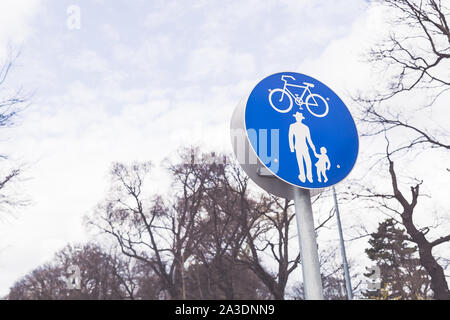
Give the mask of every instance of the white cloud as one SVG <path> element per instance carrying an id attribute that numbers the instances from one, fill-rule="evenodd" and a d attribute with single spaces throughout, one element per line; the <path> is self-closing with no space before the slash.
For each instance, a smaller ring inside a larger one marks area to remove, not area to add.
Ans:
<path id="1" fill-rule="evenodd" d="M 115 42 L 119 42 L 121 39 L 120 32 L 115 29 L 112 25 L 106 23 L 101 26 L 100 29 L 106 37 Z"/>
<path id="2" fill-rule="evenodd" d="M 103 58 L 99 56 L 99 54 L 94 51 L 90 50 L 84 50 L 74 55 L 70 56 L 65 55 L 61 57 L 62 61 L 63 61 L 63 65 L 77 70 L 85 72 L 104 72 L 108 70 L 108 65 L 107 61 Z"/>
<path id="3" fill-rule="evenodd" d="M 34 19 L 37 12 L 40 8 L 42 4 L 42 0 L 4 0 L 0 2 L 0 20 L 2 24 L 2 28 L 0 30 L 0 57 L 3 58 L 5 54 L 7 46 L 20 47 L 21 43 L 34 31 L 31 27 L 31 21 Z"/>
<path id="4" fill-rule="evenodd" d="M 253 55 L 249 53 L 234 51 L 228 47 L 203 47 L 194 50 L 189 54 L 188 59 L 187 70 L 181 77 L 187 81 L 212 80 L 220 79 L 224 74 L 237 78 L 253 74 L 256 68 L 256 63 Z"/>

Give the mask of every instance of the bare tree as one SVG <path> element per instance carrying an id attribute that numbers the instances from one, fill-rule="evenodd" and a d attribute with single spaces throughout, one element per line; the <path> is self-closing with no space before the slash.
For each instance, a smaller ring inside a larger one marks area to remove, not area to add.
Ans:
<path id="1" fill-rule="evenodd" d="M 387 87 L 367 97 L 360 96 L 356 100 L 362 107 L 361 121 L 369 125 L 369 130 L 363 135 L 376 135 L 400 129 L 408 136 L 407 142 L 391 152 L 397 152 L 403 150 L 407 151 L 420 146 L 431 148 L 437 148 L 450 149 L 450 144 L 448 140 L 448 131 L 434 130 L 413 121 L 396 109 L 392 104 L 399 104 L 398 100 L 392 99 L 399 96 L 405 97 L 413 91 L 421 93 L 425 92 L 430 97 L 428 102 L 422 107 L 429 108 L 441 97 L 448 93 L 450 89 L 450 39 L 449 19 L 450 7 L 440 0 L 378 0 L 396 13 L 396 18 L 393 22 L 389 37 L 377 47 L 372 49 L 369 55 L 371 63 L 382 66 L 392 75 Z M 406 27 L 408 32 L 402 32 L 402 27 Z"/>
<path id="2" fill-rule="evenodd" d="M 412 241 L 417 244 L 419 250 L 420 262 L 431 277 L 431 287 L 437 299 L 443 299 L 450 300 L 450 294 L 444 272 L 442 267 L 441 267 L 432 253 L 433 248 L 450 240 L 450 234 L 441 237 L 430 242 L 426 237 L 427 229 L 418 228 L 413 221 L 413 215 L 420 193 L 420 186 L 422 182 L 419 182 L 412 186 L 410 186 L 410 196 L 412 200 L 408 201 L 400 189 L 393 162 L 388 153 L 387 157 L 389 164 L 389 171 L 391 178 L 393 194 L 387 196 L 392 196 L 401 204 L 401 211 L 397 211 L 400 215 L 404 226 Z"/>
<path id="3" fill-rule="evenodd" d="M 14 55 L 10 52 L 9 56 L 0 68 L 0 129 L 11 127 L 14 123 L 14 119 L 18 113 L 24 109 L 29 98 L 29 95 L 24 93 L 22 89 L 14 90 L 8 87 L 7 80 L 11 70 L 18 55 Z M 4 166 L 0 168 L 0 210 L 5 210 L 9 207 L 19 204 L 23 204 L 24 202 L 11 196 L 8 192 L 8 188 L 18 177 L 21 172 L 21 168 L 12 168 L 9 166 Z M 0 151 L 0 161 L 7 161 L 8 156 Z"/>
<path id="4" fill-rule="evenodd" d="M 441 71 L 447 67 L 450 59 L 450 36 L 449 21 L 450 7 L 444 1 L 438 0 L 377 0 L 392 10 L 395 15 L 389 37 L 377 47 L 371 50 L 370 57 L 372 62 L 380 62 L 393 71 L 393 76 L 384 92 L 380 92 L 376 98 L 370 100 L 375 101 L 381 101 L 389 99 L 397 94 L 417 88 L 424 89 L 436 89 L 434 99 L 448 90 L 450 83 L 449 74 Z M 404 34 L 402 27 L 406 27 L 408 32 Z"/>
<path id="5" fill-rule="evenodd" d="M 7 87 L 7 80 L 14 63 L 18 56 L 10 53 L 8 59 L 3 64 L 0 68 L 0 86 L 2 95 L 0 97 L 0 128 L 11 126 L 14 122 L 13 123 L 13 118 L 22 110 L 28 97 L 28 95 L 24 93 L 22 89 L 16 90 L 12 90 Z M 3 157 L 5 156 L 1 155 Z"/>
<path id="6" fill-rule="evenodd" d="M 367 187 L 354 193 L 356 198 L 372 202 L 376 208 L 383 211 L 390 217 L 404 226 L 408 236 L 404 239 L 412 242 L 417 245 L 419 252 L 420 262 L 431 278 L 431 288 L 436 299 L 450 299 L 450 294 L 443 268 L 438 262 L 438 258 L 433 255 L 433 249 L 442 244 L 450 241 L 450 234 L 442 236 L 434 240 L 428 240 L 426 236 L 431 229 L 427 227 L 419 227 L 414 221 L 413 216 L 416 211 L 417 204 L 420 196 L 424 196 L 420 192 L 420 188 L 422 181 L 416 180 L 414 184 L 409 186 L 409 196 L 407 196 L 400 185 L 400 181 L 397 175 L 392 154 L 389 150 L 389 141 L 386 148 L 386 159 L 388 166 L 391 188 L 392 192 L 382 192 L 378 191 L 374 188 Z"/>
<path id="7" fill-rule="evenodd" d="M 58 299 L 58 297 L 66 297 L 65 284 L 60 278 L 63 273 L 61 268 L 56 267 L 46 264 L 33 270 L 32 272 L 16 282 L 15 282 L 6 298 L 10 300 L 45 300 Z"/>
<path id="8" fill-rule="evenodd" d="M 367 97 L 360 96 L 356 100 L 360 105 L 362 113 L 361 122 L 367 125 L 363 136 L 384 136 L 389 145 L 379 159 L 385 165 L 392 192 L 376 191 L 380 188 L 363 187 L 355 193 L 357 198 L 375 202 L 379 209 L 398 219 L 404 226 L 411 242 L 416 243 L 419 250 L 420 262 L 431 277 L 431 287 L 436 299 L 450 299 L 450 295 L 442 266 L 439 265 L 438 260 L 433 254 L 433 248 L 450 240 L 450 235 L 446 235 L 434 240 L 427 240 L 428 228 L 421 228 L 412 220 L 420 195 L 422 180 L 414 176 L 415 183 L 409 186 L 410 192 L 409 198 L 404 192 L 402 186 L 403 182 L 398 177 L 394 163 L 401 163 L 401 156 L 410 153 L 417 154 L 425 149 L 433 149 L 450 150 L 448 139 L 450 133 L 445 129 L 430 125 L 432 118 L 427 124 L 422 117 L 415 119 L 412 115 L 434 108 L 438 99 L 449 93 L 450 85 L 450 74 L 448 73 L 450 60 L 450 31 L 448 23 L 450 9 L 445 2 L 437 0 L 379 0 L 395 14 L 389 38 L 371 51 L 370 56 L 373 63 L 387 67 L 391 77 L 387 87 Z M 414 95 L 423 96 L 425 92 L 430 98 L 415 110 L 401 110 L 410 105 Z M 402 32 L 403 28 L 407 28 L 408 32 Z"/>
<path id="9" fill-rule="evenodd" d="M 299 252 L 289 254 L 289 250 L 292 239 L 295 235 L 292 232 L 294 217 L 295 217 L 291 209 L 292 205 L 291 201 L 277 199 L 273 197 L 263 197 L 256 201 L 245 200 L 243 210 L 247 211 L 243 217 L 241 222 L 247 235 L 245 245 L 242 250 L 250 252 L 247 254 L 243 254 L 238 258 L 241 263 L 245 264 L 255 272 L 265 284 L 272 294 L 275 300 L 284 299 L 287 282 L 291 273 L 297 268 L 300 262 L 300 256 Z M 268 254 L 276 263 L 276 271 L 275 273 L 267 266 L 263 259 Z"/>
<path id="10" fill-rule="evenodd" d="M 265 286 L 261 281 L 250 269 L 243 265 L 237 264 L 231 259 L 223 259 L 221 264 L 216 260 L 211 260 L 204 263 L 201 261 L 196 261 L 189 265 L 185 272 L 186 277 L 187 299 L 207 299 L 212 300 L 223 299 L 230 300 L 249 299 L 253 300 L 260 299 L 270 299 L 272 296 Z M 228 272 L 223 273 L 223 269 Z"/>
<path id="11" fill-rule="evenodd" d="M 184 279 L 185 264 L 190 257 L 200 238 L 196 222 L 200 215 L 201 201 L 203 194 L 203 181 L 193 174 L 193 165 L 181 159 L 180 164 L 170 166 L 169 169 L 174 180 L 173 189 L 176 193 L 175 197 L 165 202 L 160 195 L 148 200 L 144 185 L 151 167 L 150 163 L 139 163 L 128 166 L 121 164 L 115 164 L 112 171 L 113 185 L 111 194 L 89 223 L 95 225 L 103 232 L 113 237 L 121 249 L 122 253 L 148 265 L 158 277 L 161 285 L 172 299 L 185 298 L 186 294 Z"/>
<path id="12" fill-rule="evenodd" d="M 15 205 L 18 203 L 17 199 L 11 198 L 10 194 L 8 194 L 8 190 L 7 190 L 11 183 L 15 181 L 19 175 L 20 173 L 20 169 L 15 168 L 15 169 L 8 170 L 8 174 L 7 172 L 6 175 L 1 178 L 0 185 L 0 209 L 10 207 Z"/>
<path id="13" fill-rule="evenodd" d="M 228 162 L 215 163 L 218 157 L 202 154 L 197 150 L 193 149 L 192 157 L 195 162 L 195 174 L 203 177 L 205 194 L 202 201 L 202 207 L 206 214 L 199 222 L 203 236 L 194 253 L 195 268 L 192 268 L 191 275 L 200 270 L 206 271 L 202 277 L 197 277 L 197 288 L 201 288 L 202 278 L 208 285 L 204 287 L 201 296 L 213 298 L 239 299 L 246 298 L 263 298 L 267 295 L 260 280 L 246 266 L 237 263 L 237 259 L 242 253 L 241 249 L 245 241 L 246 235 L 239 217 L 241 202 L 241 195 L 236 191 L 238 187 L 235 174 L 244 180 L 240 186 L 246 186 L 248 180 L 236 166 Z"/>
<path id="14" fill-rule="evenodd" d="M 138 274 L 132 264 L 118 256 L 107 252 L 97 245 L 93 244 L 87 244 L 82 246 L 67 246 L 62 250 L 56 253 L 55 257 L 51 262 L 37 268 L 15 283 L 10 290 L 7 298 L 11 300 L 55 300 L 78 299 L 98 300 L 119 299 L 133 299 L 138 279 Z M 80 269 L 79 288 L 68 286 L 68 282 L 74 274 L 70 274 L 76 269 L 70 269 L 71 265 Z"/>

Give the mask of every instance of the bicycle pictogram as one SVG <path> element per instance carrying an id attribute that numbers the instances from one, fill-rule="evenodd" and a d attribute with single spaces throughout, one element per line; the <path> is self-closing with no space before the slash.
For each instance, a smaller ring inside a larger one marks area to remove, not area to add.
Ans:
<path id="1" fill-rule="evenodd" d="M 328 114 L 329 108 L 327 100 L 320 95 L 311 92 L 310 88 L 314 88 L 314 84 L 305 82 L 301 85 L 288 83 L 287 77 L 295 81 L 296 79 L 292 76 L 282 74 L 281 79 L 284 83 L 283 88 L 278 88 L 270 90 L 269 101 L 272 108 L 278 112 L 283 113 L 287 113 L 292 109 L 294 100 L 299 107 L 299 109 L 303 110 L 302 106 L 305 105 L 308 111 L 315 117 L 324 117 Z M 288 87 L 300 88 L 303 89 L 301 95 L 292 93 Z"/>

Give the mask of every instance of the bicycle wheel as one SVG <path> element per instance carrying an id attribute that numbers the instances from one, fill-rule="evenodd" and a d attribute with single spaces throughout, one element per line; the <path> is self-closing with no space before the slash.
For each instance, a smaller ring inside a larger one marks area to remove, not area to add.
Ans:
<path id="1" fill-rule="evenodd" d="M 323 97 L 318 94 L 311 94 L 306 98 L 305 103 L 308 110 L 313 116 L 320 117 L 324 117 L 328 114 L 329 110 L 329 107 L 327 101 Z M 310 99 L 314 99 L 311 102 Z"/>
<path id="2" fill-rule="evenodd" d="M 290 111 L 293 105 L 292 97 L 286 92 L 282 89 L 280 89 L 282 88 L 272 89 L 269 95 L 269 101 L 272 108 L 278 112 L 282 113 L 286 113 Z M 282 105 L 287 105 L 287 102 L 289 102 L 289 104 L 287 107 Z M 288 100 L 285 99 L 286 96 Z"/>

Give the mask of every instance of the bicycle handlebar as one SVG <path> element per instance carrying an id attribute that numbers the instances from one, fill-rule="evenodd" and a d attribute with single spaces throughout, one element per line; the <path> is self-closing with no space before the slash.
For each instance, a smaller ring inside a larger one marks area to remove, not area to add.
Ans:
<path id="1" fill-rule="evenodd" d="M 282 78 L 283 81 L 286 81 L 285 78 L 292 78 L 290 79 L 294 80 L 296 79 L 292 76 L 287 75 L 283 75 Z"/>

